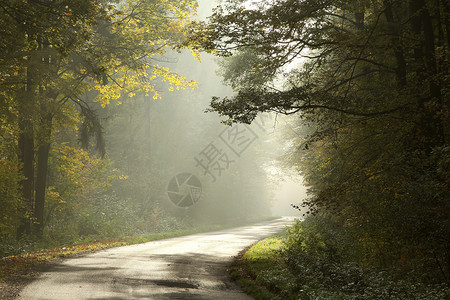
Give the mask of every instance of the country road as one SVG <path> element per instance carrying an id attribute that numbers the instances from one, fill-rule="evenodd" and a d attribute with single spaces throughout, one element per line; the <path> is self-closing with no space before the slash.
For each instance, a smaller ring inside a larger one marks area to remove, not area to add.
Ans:
<path id="1" fill-rule="evenodd" d="M 285 226 L 293 223 L 293 218 L 283 218 L 275 220 L 220 231 L 198 234 L 135 245 L 109 249 L 77 258 L 68 259 L 54 266 L 23 289 L 18 299 L 179 299 L 253 299 L 241 291 L 236 285 L 228 280 L 227 267 L 234 257 L 240 250 L 265 237 L 283 230 Z"/>

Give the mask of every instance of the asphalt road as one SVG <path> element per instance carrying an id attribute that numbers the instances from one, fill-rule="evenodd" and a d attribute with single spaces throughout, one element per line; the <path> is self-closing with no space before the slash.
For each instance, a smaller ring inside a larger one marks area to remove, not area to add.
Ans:
<path id="1" fill-rule="evenodd" d="M 228 279 L 227 267 L 234 257 L 239 251 L 257 241 L 280 231 L 293 222 L 292 218 L 281 219 L 225 230 L 156 241 L 143 244 L 113 248 L 77 258 L 65 260 L 44 273 L 22 291 L 18 299 L 163 299 L 253 299 L 241 291 L 237 286 Z"/>

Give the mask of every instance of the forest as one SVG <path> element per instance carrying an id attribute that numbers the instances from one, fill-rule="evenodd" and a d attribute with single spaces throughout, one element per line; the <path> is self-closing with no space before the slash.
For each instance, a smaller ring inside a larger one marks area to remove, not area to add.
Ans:
<path id="1" fill-rule="evenodd" d="M 290 0 L 247 2 L 229 0 L 218 7 L 207 23 L 199 23 L 189 39 L 201 50 L 210 51 L 224 59 L 224 80 L 235 90 L 232 97 L 213 97 L 210 109 L 227 118 L 226 123 L 251 123 L 261 111 L 294 116 L 302 134 L 290 134 L 290 149 L 284 156 L 287 163 L 294 165 L 303 176 L 308 188 L 308 198 L 295 208 L 307 207 L 312 216 L 292 229 L 287 243 L 285 257 L 292 272 L 297 275 L 312 269 L 321 276 L 334 276 L 330 264 L 356 262 L 363 266 L 389 270 L 399 278 L 409 278 L 415 283 L 447 283 L 450 277 L 449 176 L 449 78 L 448 74 L 449 20 L 450 7 L 446 1 L 411 0 L 407 1 L 294 1 Z M 347 292 L 357 292 L 358 280 L 354 280 Z M 293 299 L 319 299 L 309 294 L 310 298 L 294 293 Z M 394 294 L 379 294 L 380 299 L 397 299 Z M 297 291 L 307 289 L 307 282 L 297 285 Z M 404 299 L 423 298 L 404 294 Z M 428 295 L 422 299 L 436 299 Z"/>
<path id="2" fill-rule="evenodd" d="M 306 217 L 287 231 L 280 254 L 294 283 L 288 287 L 271 289 L 285 299 L 444 299 L 449 296 L 450 268 L 450 218 L 449 78 L 450 4 L 441 0 L 340 0 L 264 0 L 258 1 L 220 0 L 208 18 L 198 18 L 198 3 L 194 0 L 57 0 L 5 0 L 0 3 L 0 253 L 2 257 L 50 247 L 217 224 L 257 220 L 271 215 L 274 188 L 282 174 L 270 174 L 271 166 L 302 176 L 297 185 L 307 187 L 307 196 L 299 195 L 291 208 L 292 214 L 302 214 Z M 167 200 L 172 176 L 186 172 L 194 174 L 201 180 L 202 196 L 192 207 L 180 207 Z M 233 133 L 243 139 L 234 149 L 228 143 Z M 219 159 L 204 165 L 214 149 Z M 222 152 L 227 145 L 232 152 Z"/>
<path id="3" fill-rule="evenodd" d="M 212 225 L 250 221 L 270 215 L 268 205 L 255 205 L 269 202 L 269 189 L 265 188 L 267 177 L 262 168 L 264 155 L 254 147 L 247 150 L 247 156 L 240 159 L 241 164 L 222 172 L 220 180 L 214 182 L 195 166 L 195 158 L 226 129 L 213 114 L 203 114 L 212 95 L 226 95 L 228 90 L 214 73 L 202 77 L 203 68 L 214 64 L 212 58 L 204 55 L 200 65 L 200 53 L 192 47 L 183 45 L 193 20 L 197 15 L 197 3 L 193 1 L 99 1 L 95 0 L 65 1 L 21 1 L 11 0 L 0 3 L 1 38 L 0 77 L 1 102 L 0 195 L 0 253 L 2 257 L 47 248 L 106 239 L 112 239 Z M 166 192 L 171 178 L 186 171 L 194 173 L 202 180 L 202 200 L 192 207 L 181 207 L 171 202 Z M 253 141 L 261 146 L 263 139 Z M 227 190 L 234 185 L 233 192 Z"/>

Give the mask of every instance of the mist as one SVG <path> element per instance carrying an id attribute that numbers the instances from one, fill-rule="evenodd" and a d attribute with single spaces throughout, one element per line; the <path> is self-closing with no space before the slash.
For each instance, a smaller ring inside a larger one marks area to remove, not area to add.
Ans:
<path id="1" fill-rule="evenodd" d="M 149 97 L 137 97 L 128 100 L 121 105 L 107 110 L 116 115 L 106 122 L 108 152 L 115 166 L 129 177 L 126 181 L 113 188 L 118 193 L 152 207 L 156 205 L 172 216 L 190 218 L 197 223 L 230 222 L 240 220 L 253 220 L 279 215 L 299 215 L 289 204 L 301 202 L 305 192 L 301 179 L 283 172 L 277 160 L 283 153 L 278 150 L 280 141 L 275 136 L 280 133 L 275 114 L 263 116 L 250 126 L 239 124 L 232 127 L 223 124 L 216 113 L 205 113 L 213 96 L 224 97 L 233 95 L 232 89 L 222 83 L 222 79 L 217 73 L 218 68 L 217 59 L 206 53 L 202 53 L 201 62 L 195 59 L 188 50 L 179 54 L 173 51 L 160 59 L 164 65 L 197 82 L 199 88 L 168 92 L 164 86 L 160 86 L 162 99 L 154 100 Z M 198 180 L 201 186 L 201 193 L 196 195 L 193 203 L 177 203 L 170 199 L 169 182 L 179 174 L 191 174 Z M 212 2 L 202 1 L 199 7 L 199 18 L 205 18 L 214 6 Z M 125 124 L 119 115 L 123 113 L 130 114 Z M 141 181 L 145 193 L 134 184 Z M 207 157 L 212 160 L 205 167 Z M 236 140 L 234 146 L 232 139 Z"/>

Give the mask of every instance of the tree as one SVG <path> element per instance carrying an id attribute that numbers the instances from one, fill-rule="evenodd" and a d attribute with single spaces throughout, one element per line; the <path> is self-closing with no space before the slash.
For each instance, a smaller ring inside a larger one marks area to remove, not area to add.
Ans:
<path id="1" fill-rule="evenodd" d="M 1 58 L 2 72 L 2 97 L 9 106 L 5 113 L 14 116 L 11 121 L 17 121 L 19 129 L 18 137 L 19 155 L 23 177 L 22 184 L 22 194 L 28 208 L 35 207 L 38 220 L 42 222 L 43 196 L 45 192 L 46 168 L 46 157 L 48 152 L 49 138 L 49 130 L 51 130 L 51 119 L 59 102 L 55 102 L 51 109 L 48 100 L 59 95 L 53 87 L 55 76 L 58 72 L 59 58 L 67 56 L 72 49 L 80 46 L 89 36 L 90 28 L 89 24 L 102 14 L 103 6 L 99 1 L 62 1 L 57 5 L 49 2 L 3 1 L 1 5 L 2 36 L 7 37 L 8 44 L 2 44 L 3 54 Z M 36 137 L 38 140 L 38 178 L 35 186 L 34 173 L 34 154 Z M 31 231 L 29 219 L 25 217 L 19 233 Z M 36 189 L 37 204 L 34 206 L 34 189 Z M 24 216 L 29 215 L 31 211 L 23 212 Z M 40 128 L 36 127 L 37 121 L 41 124 Z"/>
<path id="2" fill-rule="evenodd" d="M 19 160 L 24 178 L 21 184 L 23 197 L 30 211 L 33 207 L 37 235 L 41 234 L 44 222 L 45 197 L 47 185 L 49 154 L 54 126 L 64 126 L 68 114 L 76 105 L 84 117 L 82 137 L 86 138 L 90 134 L 96 134 L 101 150 L 101 128 L 94 112 L 90 108 L 85 96 L 88 92 L 104 105 L 124 94 L 131 97 L 138 92 L 154 94 L 154 99 L 159 97 L 154 84 L 159 80 L 167 81 L 173 86 L 194 87 L 196 83 L 152 62 L 157 55 L 163 55 L 167 48 L 179 45 L 190 17 L 195 11 L 195 1 L 125 1 L 119 5 L 97 0 L 82 0 L 78 1 L 61 1 L 56 5 L 50 1 L 5 1 L 0 5 L 3 25 L 0 34 L 8 38 L 0 46 L 6 50 L 1 58 L 2 71 L 2 95 L 6 103 L 12 103 L 3 112 L 17 117 L 18 127 Z M 30 218 L 25 218 L 19 234 L 30 233 Z"/>
<path id="3" fill-rule="evenodd" d="M 446 260 L 449 250 L 446 246 L 450 232 L 446 219 L 450 209 L 448 202 L 448 177 L 441 172 L 448 169 L 448 93 L 445 88 L 448 84 L 448 29 L 445 24 L 448 17 L 448 6 L 440 1 L 305 1 L 277 0 L 249 7 L 242 1 L 226 1 L 224 5 L 217 8 L 207 24 L 199 24 L 189 39 L 200 48 L 222 56 L 231 56 L 225 76 L 235 89 L 235 96 L 228 98 L 213 97 L 210 109 L 230 118 L 228 122 L 251 123 L 259 112 L 273 111 L 284 114 L 299 114 L 303 123 L 312 126 L 309 138 L 297 143 L 306 154 L 299 164 L 310 186 L 311 207 L 327 211 L 339 216 L 363 238 L 370 241 L 370 249 L 381 256 L 389 254 L 393 261 L 400 256 L 398 244 L 402 244 L 411 258 L 420 252 L 436 259 L 431 264 L 447 279 L 450 267 Z M 235 63 L 243 57 L 248 57 L 242 64 Z"/>

